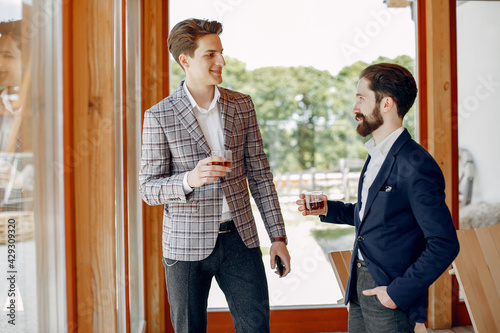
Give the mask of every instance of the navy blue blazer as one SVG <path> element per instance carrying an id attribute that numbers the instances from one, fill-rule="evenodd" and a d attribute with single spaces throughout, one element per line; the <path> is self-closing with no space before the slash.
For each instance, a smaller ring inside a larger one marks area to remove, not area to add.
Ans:
<path id="1" fill-rule="evenodd" d="M 336 201 L 328 201 L 328 211 L 326 216 L 320 216 L 322 222 L 355 225 L 356 235 L 351 262 L 351 270 L 345 299 L 346 305 L 356 291 L 354 263 L 359 249 L 373 278 L 378 286 L 387 286 L 387 292 L 394 302 L 409 315 L 410 319 L 416 322 L 425 322 L 427 318 L 428 296 L 428 287 L 449 267 L 459 251 L 459 245 L 451 215 L 445 201 L 445 184 L 442 172 L 435 160 L 425 149 L 413 140 L 406 129 L 396 141 L 390 150 L 378 174 L 369 190 L 363 220 L 359 220 L 359 214 L 363 176 L 370 160 L 369 155 L 361 174 L 358 190 L 358 202 L 353 204 Z"/>

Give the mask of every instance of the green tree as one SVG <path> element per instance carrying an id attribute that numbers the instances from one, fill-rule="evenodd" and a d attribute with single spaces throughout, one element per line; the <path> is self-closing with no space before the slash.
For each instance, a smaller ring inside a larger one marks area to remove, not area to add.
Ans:
<path id="1" fill-rule="evenodd" d="M 369 138 L 362 138 L 356 132 L 357 123 L 352 112 L 360 72 L 370 64 L 357 62 L 344 68 L 335 76 L 328 72 L 311 67 L 266 67 L 247 71 L 245 63 L 235 58 L 225 57 L 226 65 L 223 71 L 223 81 L 222 86 L 251 95 L 255 106 L 266 152 L 270 161 L 273 172 L 294 172 L 311 168 L 322 169 L 330 169 L 338 165 L 340 158 L 366 158 L 367 153 L 363 143 Z M 389 62 L 399 64 L 414 72 L 414 60 L 408 56 L 400 56 L 393 59 L 381 57 L 371 63 Z M 184 77 L 184 73 L 178 64 L 172 61 L 170 81 L 172 92 Z M 415 120 L 415 111 L 413 107 L 405 118 L 404 124 L 414 136 Z"/>
<path id="2" fill-rule="evenodd" d="M 333 101 L 331 88 L 333 76 L 327 71 L 323 71 L 310 67 L 267 67 L 254 70 L 251 74 L 251 84 L 247 89 L 253 99 L 257 112 L 265 142 L 265 147 L 274 168 L 280 171 L 292 171 L 308 169 L 316 166 L 316 158 L 318 146 L 318 139 L 317 132 L 326 122 L 330 115 Z"/>
<path id="3" fill-rule="evenodd" d="M 171 57 L 170 58 L 170 72 L 169 79 L 170 93 L 173 93 L 175 90 L 179 85 L 181 81 L 185 79 L 185 75 L 184 71 L 178 63 Z"/>

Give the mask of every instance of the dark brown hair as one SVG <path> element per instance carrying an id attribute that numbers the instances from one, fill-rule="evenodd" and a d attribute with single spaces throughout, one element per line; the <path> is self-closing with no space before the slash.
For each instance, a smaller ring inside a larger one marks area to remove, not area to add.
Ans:
<path id="1" fill-rule="evenodd" d="M 11 36 L 14 41 L 15 41 L 16 45 L 20 50 L 21 48 L 21 22 L 20 20 L 16 20 L 14 21 L 8 21 L 0 22 L 0 37 L 2 37 Z"/>
<path id="2" fill-rule="evenodd" d="M 175 25 L 170 32 L 167 41 L 168 48 L 175 60 L 180 66 L 179 56 L 183 53 L 193 58 L 195 50 L 198 46 L 198 40 L 207 35 L 212 34 L 221 35 L 223 28 L 221 22 L 196 19 L 191 18 L 180 22 Z"/>
<path id="3" fill-rule="evenodd" d="M 398 116 L 402 119 L 413 105 L 418 91 L 415 80 L 413 76 L 408 69 L 396 64 L 384 63 L 379 63 L 368 67 L 363 70 L 360 75 L 360 79 L 364 78 L 371 82 L 370 83 L 369 87 L 375 94 L 377 105 L 385 97 L 391 97 L 397 105 L 398 112 Z"/>

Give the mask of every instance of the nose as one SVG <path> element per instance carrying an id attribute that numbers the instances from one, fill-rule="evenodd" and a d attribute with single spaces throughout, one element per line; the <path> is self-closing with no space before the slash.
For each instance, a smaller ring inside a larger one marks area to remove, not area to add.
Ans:
<path id="1" fill-rule="evenodd" d="M 217 65 L 222 66 L 220 67 L 224 67 L 226 64 L 224 58 L 222 54 L 219 54 L 217 58 Z"/>
<path id="2" fill-rule="evenodd" d="M 358 105 L 358 103 L 355 103 L 355 106 L 354 104 L 352 112 L 355 116 L 356 115 L 360 112 Z"/>

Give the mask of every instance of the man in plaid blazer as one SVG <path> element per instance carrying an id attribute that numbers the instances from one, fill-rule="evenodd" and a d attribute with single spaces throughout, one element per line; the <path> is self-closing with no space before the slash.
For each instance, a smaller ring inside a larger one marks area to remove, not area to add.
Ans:
<path id="1" fill-rule="evenodd" d="M 250 188 L 272 243 L 270 251 L 271 268 L 275 268 L 275 255 L 280 256 L 285 266 L 283 277 L 290 273 L 290 258 L 286 245 L 286 236 L 283 219 L 268 162 L 265 154 L 253 104 L 250 96 L 216 86 L 222 82 L 222 69 L 225 65 L 219 35 L 222 31 L 222 25 L 215 21 L 188 19 L 177 24 L 168 36 L 169 50 L 187 75 L 174 93 L 146 111 L 144 119 L 140 178 L 142 199 L 150 205 L 164 205 L 163 233 L 163 255 L 172 322 L 176 332 L 205 332 L 207 323 L 207 301 L 211 282 L 214 276 L 227 299 L 236 332 L 269 332 L 269 306 L 268 289 L 256 227 L 251 208 L 248 188 Z M 211 157 L 211 150 L 232 150 L 232 167 L 211 164 L 217 161 L 224 161 L 223 157 Z"/>

